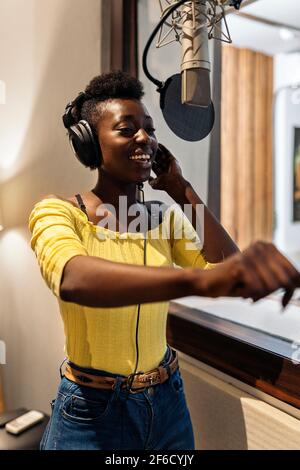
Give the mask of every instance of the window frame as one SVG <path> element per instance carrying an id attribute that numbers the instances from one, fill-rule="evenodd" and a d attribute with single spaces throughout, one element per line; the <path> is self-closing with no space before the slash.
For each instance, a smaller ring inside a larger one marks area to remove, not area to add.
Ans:
<path id="1" fill-rule="evenodd" d="M 123 70 L 136 78 L 138 75 L 138 33 L 137 29 L 138 19 L 138 0 L 109 0 L 109 4 L 106 0 L 104 0 L 104 5 L 103 6 L 110 15 L 110 55 L 109 66 L 110 70 Z"/>

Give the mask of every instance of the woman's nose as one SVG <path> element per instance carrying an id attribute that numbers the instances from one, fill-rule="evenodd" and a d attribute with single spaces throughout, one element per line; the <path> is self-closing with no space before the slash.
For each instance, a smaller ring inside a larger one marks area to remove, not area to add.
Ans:
<path id="1" fill-rule="evenodd" d="M 151 141 L 149 134 L 145 131 L 146 130 L 141 128 L 136 134 L 136 140 L 138 140 L 140 142 L 150 142 L 150 139 Z"/>

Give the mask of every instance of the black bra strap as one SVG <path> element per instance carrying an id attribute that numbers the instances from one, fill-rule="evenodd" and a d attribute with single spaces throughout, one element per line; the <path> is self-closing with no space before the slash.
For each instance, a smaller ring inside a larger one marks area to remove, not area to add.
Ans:
<path id="1" fill-rule="evenodd" d="M 81 210 L 85 213 L 88 219 L 89 220 L 90 220 L 87 213 L 86 207 L 84 203 L 80 194 L 76 194 L 75 196 L 77 200 Z M 147 201 L 146 200 L 145 205 L 150 216 L 150 218 L 152 213 L 151 206 L 151 205 L 155 203 L 159 205 L 160 206 L 162 206 L 164 204 L 160 201 Z M 160 209 L 158 214 L 155 215 L 159 217 L 159 225 L 162 221 L 163 215 L 161 210 Z"/>
<path id="2" fill-rule="evenodd" d="M 89 221 L 89 218 L 87 212 L 86 207 L 84 203 L 80 194 L 76 194 L 75 197 L 76 197 L 81 210 L 85 213 L 88 219 Z"/>

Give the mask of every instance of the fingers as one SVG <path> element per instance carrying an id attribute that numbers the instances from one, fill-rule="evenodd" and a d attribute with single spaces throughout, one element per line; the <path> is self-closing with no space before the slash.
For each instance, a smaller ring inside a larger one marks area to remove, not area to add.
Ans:
<path id="1" fill-rule="evenodd" d="M 269 256 L 269 265 L 276 277 L 276 278 L 280 285 L 278 286 L 285 289 L 285 294 L 282 300 L 283 309 L 285 308 L 293 296 L 294 291 L 297 286 L 298 282 L 299 274 L 292 264 L 281 254 L 273 244 L 269 244 L 265 247 Z M 258 248 L 260 251 L 262 246 L 260 243 Z"/>
<path id="2" fill-rule="evenodd" d="M 157 178 L 154 178 L 150 176 L 148 179 L 148 182 L 151 187 L 155 189 L 156 183 Z"/>
<path id="3" fill-rule="evenodd" d="M 300 287 L 300 273 L 286 257 L 272 244 L 269 244 L 270 253 L 273 260 L 277 257 L 280 261 L 280 264 L 284 269 L 290 281 L 290 282 L 295 288 Z"/>
<path id="4" fill-rule="evenodd" d="M 255 301 L 260 299 L 269 294 L 269 292 L 267 289 L 263 278 L 258 271 L 256 266 L 252 263 L 250 261 L 248 257 L 242 255 L 242 259 L 239 274 L 239 278 L 235 288 L 235 295 L 240 297 L 247 298 L 251 298 Z"/>
<path id="5" fill-rule="evenodd" d="M 228 258 L 219 268 L 215 268 L 212 272 L 224 267 L 223 272 L 221 270 L 220 283 L 220 291 L 224 293 L 219 294 L 218 290 L 212 293 L 213 296 L 223 295 L 233 297 L 252 298 L 258 295 L 258 293 L 263 296 L 264 291 L 264 287 L 252 266 L 248 263 L 247 258 L 240 253 L 238 253 Z M 216 290 L 216 286 L 214 286 L 214 291 Z"/>
<path id="6" fill-rule="evenodd" d="M 160 142 L 158 145 L 158 151 L 157 156 L 159 160 L 167 165 L 173 160 L 176 160 L 175 156 L 162 144 Z"/>
<path id="7" fill-rule="evenodd" d="M 284 286 L 289 285 L 289 279 L 284 270 L 280 265 L 273 262 L 272 260 L 268 259 L 267 253 L 265 252 L 265 248 L 260 246 L 259 244 L 256 244 L 251 247 L 251 250 L 245 252 L 246 261 L 248 265 L 250 265 L 252 269 L 255 273 L 256 277 L 260 279 L 261 285 L 261 292 L 255 293 L 253 299 L 254 301 L 259 300 L 259 298 L 277 290 L 279 286 L 283 287 Z"/>
<path id="8" fill-rule="evenodd" d="M 174 157 L 173 155 L 163 144 L 159 143 L 158 142 L 158 147 L 161 149 L 162 153 L 166 154 L 168 156 Z"/>
<path id="9" fill-rule="evenodd" d="M 151 175 L 148 179 L 148 182 L 150 186 L 154 189 L 163 190 L 164 188 L 164 175 L 161 175 L 156 178 L 151 177 Z"/>
<path id="10" fill-rule="evenodd" d="M 164 173 L 164 169 L 163 171 L 162 167 L 159 162 L 154 160 L 152 164 L 152 169 L 157 176 L 159 176 Z"/>
<path id="11" fill-rule="evenodd" d="M 243 252 L 246 262 L 256 274 L 260 281 L 262 288 L 254 293 L 252 297 L 254 301 L 258 300 L 281 288 L 285 288 L 285 294 L 282 300 L 284 308 L 291 299 L 295 288 L 298 287 L 300 280 L 300 275 L 296 269 L 291 264 L 277 249 L 273 244 L 265 242 L 259 241 L 250 246 L 248 249 Z"/>
<path id="12" fill-rule="evenodd" d="M 163 154 L 160 154 L 156 155 L 155 159 L 152 163 L 152 169 L 157 176 L 159 176 L 162 174 L 167 172 L 169 168 L 169 162 L 167 157 L 162 155 Z"/>
<path id="13" fill-rule="evenodd" d="M 150 176 L 148 180 L 149 185 L 154 189 L 156 189 L 157 179 L 158 178 L 154 178 Z"/>
<path id="14" fill-rule="evenodd" d="M 295 288 L 299 286 L 300 278 L 300 274 L 282 254 L 277 249 L 273 244 L 265 242 L 256 242 L 241 253 L 236 254 L 228 258 L 221 266 L 214 269 L 216 275 L 213 281 L 210 291 L 210 296 L 215 297 L 222 295 L 234 297 L 251 298 L 255 301 L 262 299 L 280 288 L 284 288 L 285 292 L 282 301 L 284 309 L 291 299 Z"/>

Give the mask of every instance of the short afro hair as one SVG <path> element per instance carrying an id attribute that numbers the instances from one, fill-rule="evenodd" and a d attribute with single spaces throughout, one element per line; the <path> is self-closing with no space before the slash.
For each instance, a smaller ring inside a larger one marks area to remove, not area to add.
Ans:
<path id="1" fill-rule="evenodd" d="M 96 138 L 98 123 L 106 107 L 107 101 L 114 99 L 132 99 L 140 101 L 144 94 L 142 83 L 136 78 L 129 75 L 129 74 L 119 70 L 108 73 L 102 74 L 93 78 L 87 86 L 83 95 L 83 99 L 80 99 L 74 106 L 72 110 L 73 119 L 78 123 L 80 120 L 84 120 L 88 122 Z M 96 163 L 88 166 L 92 170 L 96 169 L 99 167 Z"/>
<path id="2" fill-rule="evenodd" d="M 143 84 L 137 79 L 122 71 L 113 71 L 113 72 L 102 74 L 93 78 L 85 89 L 86 96 L 91 97 L 83 103 L 80 114 L 80 118 L 86 120 L 90 125 L 96 134 L 97 125 L 102 113 L 105 108 L 105 102 L 112 99 L 119 99 L 117 98 L 141 100 L 144 95 Z"/>

